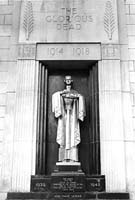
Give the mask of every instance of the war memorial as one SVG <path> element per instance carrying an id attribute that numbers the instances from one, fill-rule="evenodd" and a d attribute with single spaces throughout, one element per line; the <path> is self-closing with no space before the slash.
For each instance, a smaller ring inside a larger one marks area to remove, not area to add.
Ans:
<path id="1" fill-rule="evenodd" d="M 135 200 L 135 81 L 135 0 L 0 0 L 0 200 L 86 200 L 128 199 Z"/>

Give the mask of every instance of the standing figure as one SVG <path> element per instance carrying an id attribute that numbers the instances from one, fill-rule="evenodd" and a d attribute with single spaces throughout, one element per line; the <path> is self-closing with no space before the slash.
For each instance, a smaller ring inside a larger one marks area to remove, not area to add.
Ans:
<path id="1" fill-rule="evenodd" d="M 65 81 L 64 79 L 65 84 L 65 88 L 63 91 L 59 91 L 57 92 L 52 95 L 52 110 L 54 113 L 56 118 L 58 118 L 57 137 L 56 142 L 60 145 L 59 150 L 59 156 L 58 161 L 65 162 L 78 162 L 78 150 L 77 146 L 80 142 L 81 141 L 80 137 L 80 133 L 79 120 L 83 121 L 86 114 L 85 109 L 85 104 L 84 97 L 76 91 L 72 89 L 72 85 L 73 81 L 70 76 L 65 76 Z"/>

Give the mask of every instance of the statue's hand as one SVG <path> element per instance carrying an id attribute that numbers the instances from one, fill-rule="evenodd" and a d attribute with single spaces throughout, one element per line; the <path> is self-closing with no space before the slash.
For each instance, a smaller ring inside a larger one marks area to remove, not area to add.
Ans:
<path id="1" fill-rule="evenodd" d="M 66 91 L 67 92 L 63 92 L 61 95 L 64 97 L 71 98 L 71 99 L 75 99 L 79 98 L 79 94 L 75 93 L 71 93 Z"/>
<path id="2" fill-rule="evenodd" d="M 64 95 L 70 92 L 66 90 L 64 90 L 60 92 L 60 95 Z"/>

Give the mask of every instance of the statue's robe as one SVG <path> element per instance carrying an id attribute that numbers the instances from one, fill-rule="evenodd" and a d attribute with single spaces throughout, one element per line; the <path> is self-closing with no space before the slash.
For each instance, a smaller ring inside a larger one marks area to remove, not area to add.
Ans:
<path id="1" fill-rule="evenodd" d="M 80 134 L 79 120 L 83 121 L 86 114 L 85 110 L 85 106 L 84 97 L 81 95 L 77 93 L 78 97 L 78 98 L 73 100 L 73 104 L 72 109 L 70 112 L 70 118 L 69 127 L 70 129 L 68 137 L 66 135 L 67 118 L 67 114 L 65 109 L 63 97 L 61 95 L 61 91 L 58 91 L 52 95 L 52 110 L 54 113 L 56 118 L 58 118 L 57 137 L 56 142 L 60 145 L 59 152 L 59 161 L 63 161 L 69 159 L 67 160 L 74 161 L 78 161 L 78 150 L 77 146 L 80 142 L 81 141 Z"/>

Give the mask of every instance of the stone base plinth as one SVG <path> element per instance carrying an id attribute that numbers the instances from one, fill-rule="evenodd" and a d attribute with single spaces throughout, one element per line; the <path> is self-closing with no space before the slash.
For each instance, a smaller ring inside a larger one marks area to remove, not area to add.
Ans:
<path id="1" fill-rule="evenodd" d="M 79 172 L 55 172 L 50 176 L 32 176 L 31 179 L 31 192 L 43 192 L 62 193 L 72 193 L 74 194 L 78 192 L 101 192 L 105 191 L 105 176 L 101 175 L 86 176 L 83 172 L 77 173 Z"/>
<path id="2" fill-rule="evenodd" d="M 77 200 L 94 199 L 98 200 L 99 199 L 129 199 L 129 194 L 127 193 L 105 193 L 105 176 L 101 175 L 90 176 L 86 175 L 82 172 L 80 163 L 72 163 L 65 164 L 61 163 L 57 163 L 56 168 L 53 173 L 49 176 L 36 175 L 31 177 L 31 192 L 27 193 L 8 193 L 7 198 L 7 200 L 16 200 L 14 199 L 21 200 L 26 200 L 30 199 L 32 200 L 36 199 L 39 200 L 43 199 L 58 200 Z"/>
<path id="3" fill-rule="evenodd" d="M 66 194 L 66 196 L 69 192 L 70 193 L 74 194 L 84 192 L 86 191 L 86 178 L 84 174 L 82 173 L 74 172 L 76 173 L 67 172 L 69 173 L 65 172 L 59 172 L 57 173 L 52 173 L 51 182 L 51 189 L 52 193 L 56 193 L 57 195 L 57 193 Z"/>
<path id="4" fill-rule="evenodd" d="M 76 172 L 81 173 L 82 172 L 81 167 L 81 163 L 79 162 L 57 162 L 56 165 L 54 172 L 65 172 L 69 173 L 67 172 L 71 173 L 71 172 L 75 173 Z"/>
<path id="5" fill-rule="evenodd" d="M 57 199 L 61 200 L 63 199 L 68 200 L 77 199 L 75 200 L 79 199 L 83 200 L 84 199 L 101 200 L 113 199 L 116 200 L 125 200 L 129 199 L 129 193 L 108 193 L 104 192 L 98 193 L 99 192 L 95 193 L 87 192 L 79 194 L 74 195 L 70 193 L 71 194 L 66 195 L 62 195 L 56 194 L 58 195 L 54 197 L 53 198 L 51 193 L 46 192 L 40 193 L 42 192 L 35 192 L 23 193 L 17 192 L 19 193 L 8 193 L 7 196 L 7 200 L 43 200 L 48 199 L 52 200 Z"/>

